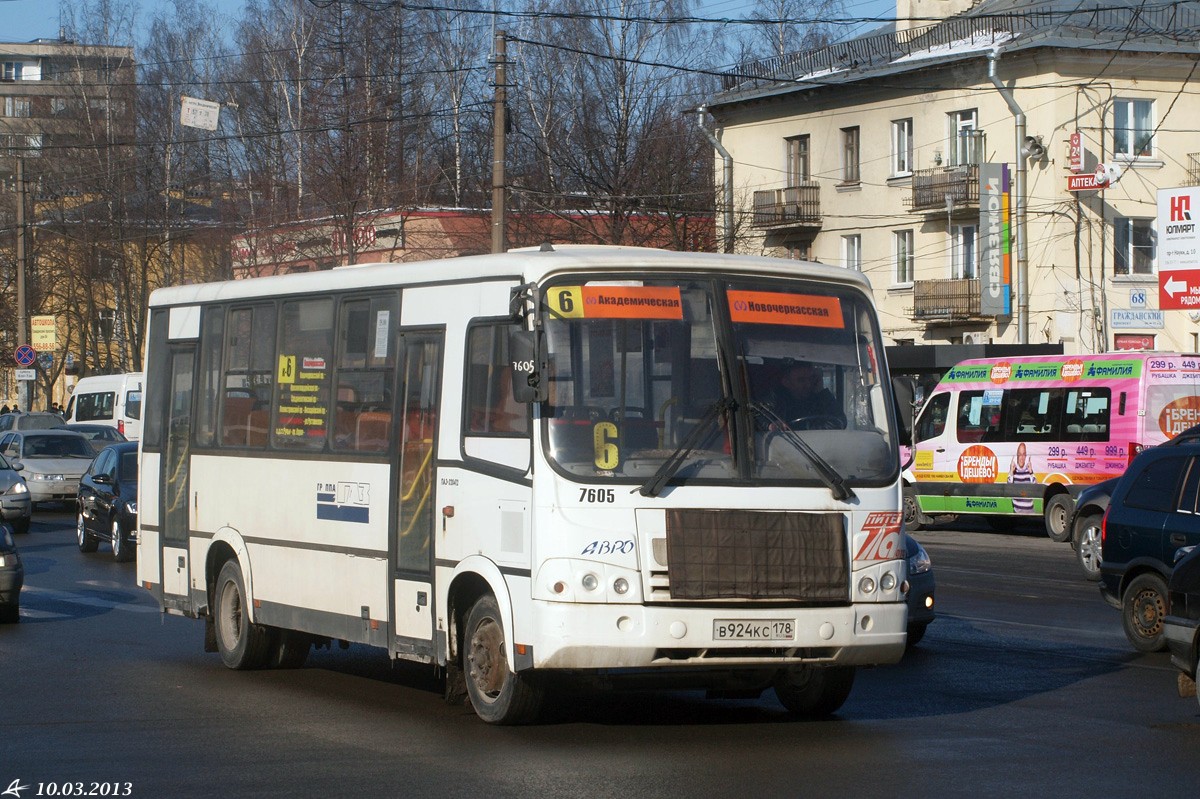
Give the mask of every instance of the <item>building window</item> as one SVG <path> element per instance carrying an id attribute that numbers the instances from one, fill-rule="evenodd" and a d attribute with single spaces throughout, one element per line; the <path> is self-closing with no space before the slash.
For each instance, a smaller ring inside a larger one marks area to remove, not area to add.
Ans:
<path id="1" fill-rule="evenodd" d="M 913 155 L 913 120 L 910 118 L 892 121 L 892 155 L 891 172 L 893 176 L 909 175 L 912 171 Z"/>
<path id="2" fill-rule="evenodd" d="M 914 235 L 912 229 L 896 231 L 894 233 L 894 284 L 908 284 L 913 281 L 914 267 Z"/>
<path id="3" fill-rule="evenodd" d="M 1114 241 L 1114 274 L 1119 275 L 1151 275 L 1155 273 L 1156 245 L 1152 219 L 1141 219 L 1118 217 L 1113 221 Z"/>
<path id="4" fill-rule="evenodd" d="M 981 160 L 980 133 L 977 128 L 977 112 L 973 109 L 953 112 L 948 115 L 948 131 L 950 140 L 947 147 L 948 151 L 951 155 L 950 165 L 978 164 Z"/>
<path id="5" fill-rule="evenodd" d="M 842 176 L 844 184 L 860 183 L 859 134 L 859 127 L 842 128 L 842 163 L 843 171 Z"/>
<path id="6" fill-rule="evenodd" d="M 861 235 L 857 234 L 842 236 L 842 260 L 845 268 L 860 271 L 862 270 L 861 256 Z"/>
<path id="7" fill-rule="evenodd" d="M 24 66 L 22 62 L 3 62 L 0 66 L 0 79 L 7 81 L 16 81 L 23 79 L 23 68 Z"/>
<path id="8" fill-rule="evenodd" d="M 955 279 L 973 279 L 978 277 L 977 232 L 977 227 L 973 225 L 952 226 L 950 231 L 951 245 L 951 277 Z"/>
<path id="9" fill-rule="evenodd" d="M 798 186 L 810 180 L 810 160 L 809 135 L 786 138 L 787 154 L 787 186 Z"/>
<path id="10" fill-rule="evenodd" d="M 27 118 L 31 117 L 31 103 L 29 98 L 23 97 L 4 97 L 3 113 L 5 117 L 12 117 Z"/>
<path id="11" fill-rule="evenodd" d="M 799 241 L 790 241 L 784 244 L 785 257 L 794 260 L 802 260 L 807 261 L 812 260 L 811 251 L 812 244 L 811 240 L 801 240 Z"/>
<path id="12" fill-rule="evenodd" d="M 1148 157 L 1153 155 L 1153 100 L 1115 100 L 1114 105 L 1114 154 L 1126 158 Z"/>

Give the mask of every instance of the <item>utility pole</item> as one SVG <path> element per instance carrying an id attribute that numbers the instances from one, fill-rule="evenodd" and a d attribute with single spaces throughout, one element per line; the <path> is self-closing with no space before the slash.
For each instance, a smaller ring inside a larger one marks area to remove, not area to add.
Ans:
<path id="1" fill-rule="evenodd" d="M 504 31 L 496 31 L 494 40 L 495 76 L 494 101 L 494 147 L 492 177 L 492 224 L 491 253 L 504 253 L 506 248 L 506 201 L 505 170 L 506 132 L 506 35 Z"/>
<path id="2" fill-rule="evenodd" d="M 26 226 L 25 222 L 26 190 L 24 175 L 24 158 L 18 155 L 15 159 L 15 169 L 17 193 L 16 223 L 17 231 L 16 249 L 17 317 L 16 343 L 18 347 L 28 344 L 26 276 Z M 32 399 L 31 389 L 34 381 L 18 381 L 18 401 L 22 411 L 31 411 Z"/>

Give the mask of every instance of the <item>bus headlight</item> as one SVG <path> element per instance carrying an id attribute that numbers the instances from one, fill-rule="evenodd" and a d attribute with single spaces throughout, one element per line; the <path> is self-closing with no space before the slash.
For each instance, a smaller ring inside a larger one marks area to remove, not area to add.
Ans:
<path id="1" fill-rule="evenodd" d="M 874 593 L 876 586 L 875 579 L 868 575 L 865 575 L 860 579 L 858 587 L 861 594 L 868 595 Z"/>
<path id="2" fill-rule="evenodd" d="M 534 599 L 561 602 L 594 603 L 617 602 L 621 603 L 640 602 L 640 576 L 636 570 L 612 564 L 580 559 L 554 558 L 542 563 L 533 584 Z"/>
<path id="3" fill-rule="evenodd" d="M 897 578 L 893 573 L 889 571 L 882 576 L 880 580 L 880 589 L 886 591 L 891 591 L 897 586 Z"/>

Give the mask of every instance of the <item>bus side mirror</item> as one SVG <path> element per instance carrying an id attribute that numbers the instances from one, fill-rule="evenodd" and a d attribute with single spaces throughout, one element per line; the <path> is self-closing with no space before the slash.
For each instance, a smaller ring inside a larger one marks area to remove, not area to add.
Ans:
<path id="1" fill-rule="evenodd" d="M 914 399 L 916 395 L 916 382 L 913 377 L 902 375 L 898 375 L 891 378 L 899 438 L 902 445 L 911 446 L 914 442 L 913 435 L 914 413 Z"/>
<path id="2" fill-rule="evenodd" d="M 514 399 L 521 403 L 542 402 L 548 400 L 548 385 L 545 379 L 545 359 L 540 331 L 530 331 L 518 329 L 509 333 L 509 359 L 512 372 L 513 390 Z"/>

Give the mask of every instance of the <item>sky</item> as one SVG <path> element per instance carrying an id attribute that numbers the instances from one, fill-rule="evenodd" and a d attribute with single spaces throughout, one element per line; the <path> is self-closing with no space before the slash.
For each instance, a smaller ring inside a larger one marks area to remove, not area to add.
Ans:
<path id="1" fill-rule="evenodd" d="M 59 27 L 59 6 L 73 0 L 0 0 L 0 41 L 24 42 L 37 38 L 57 38 Z M 743 18 L 754 3 L 749 0 L 701 0 L 697 4 L 697 16 L 716 18 Z M 845 0 L 847 15 L 854 17 L 893 17 L 895 9 L 895 0 Z M 208 0 L 217 8 L 218 12 L 231 18 L 239 15 L 245 0 Z M 156 9 L 169 7 L 169 0 L 140 0 L 141 16 L 147 19 Z M 871 25 L 852 32 L 859 33 L 875 26 Z"/>

